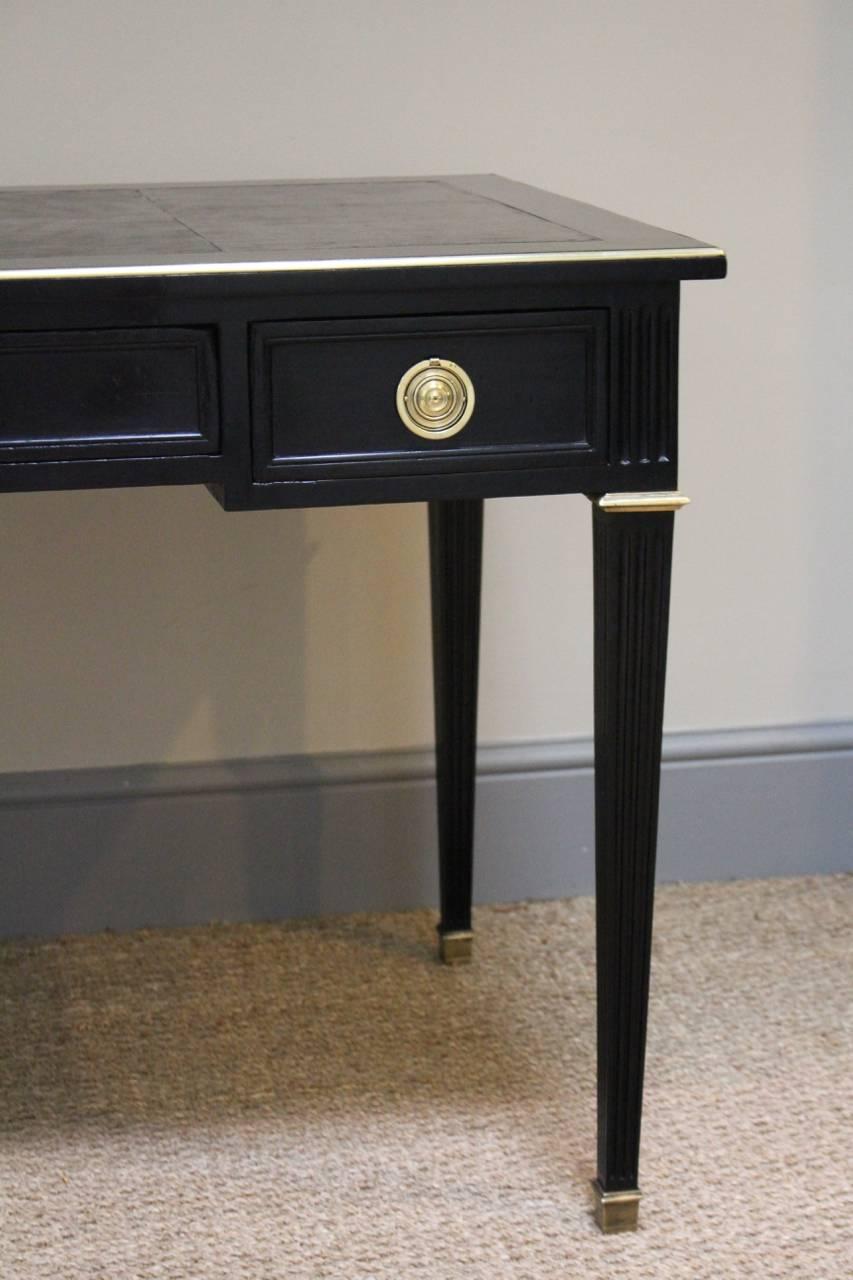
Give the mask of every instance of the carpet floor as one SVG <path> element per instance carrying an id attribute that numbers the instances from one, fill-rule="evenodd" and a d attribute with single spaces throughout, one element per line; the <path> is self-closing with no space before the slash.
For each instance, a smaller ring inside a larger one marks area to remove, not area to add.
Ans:
<path id="1" fill-rule="evenodd" d="M 853 1062 L 853 877 L 833 876 L 661 888 L 658 892 L 641 1176 L 641 1229 L 634 1235 L 602 1237 L 592 1221 L 588 1181 L 594 1173 L 594 928 L 590 898 L 478 910 L 475 964 L 451 970 L 435 964 L 432 914 L 364 915 L 302 923 L 215 926 L 0 945 L 0 1277 L 4 1280 L 268 1280 L 427 1280 L 763 1279 L 848 1280 L 853 1274 L 851 1066 Z"/>

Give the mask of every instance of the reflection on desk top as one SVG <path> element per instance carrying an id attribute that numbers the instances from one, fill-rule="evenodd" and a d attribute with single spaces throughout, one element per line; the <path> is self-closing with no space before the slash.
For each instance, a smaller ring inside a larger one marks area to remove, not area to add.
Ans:
<path id="1" fill-rule="evenodd" d="M 0 189 L 0 279 L 249 273 L 544 262 L 669 261 L 679 278 L 718 277 L 725 273 L 725 254 L 712 246 L 495 175 L 447 177 L 250 182 L 244 183 Z"/>

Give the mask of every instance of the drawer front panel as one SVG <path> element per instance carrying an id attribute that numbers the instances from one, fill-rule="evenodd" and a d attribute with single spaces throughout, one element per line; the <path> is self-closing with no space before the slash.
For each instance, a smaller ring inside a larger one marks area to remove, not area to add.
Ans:
<path id="1" fill-rule="evenodd" d="M 208 329 L 168 329 L 63 331 L 37 334 L 0 333 L 0 462 L 17 462 L 136 458 L 218 453 L 219 425 L 215 348 Z"/>
<path id="2" fill-rule="evenodd" d="M 465 471 L 587 463 L 605 455 L 607 311 L 591 310 L 455 318 L 258 324 L 252 330 L 252 380 L 255 474 L 257 480 Z M 407 370 L 432 357 L 451 362 L 466 372 L 474 389 L 474 411 L 461 431 L 446 438 L 425 438 L 406 427 L 397 408 L 397 387 Z"/>

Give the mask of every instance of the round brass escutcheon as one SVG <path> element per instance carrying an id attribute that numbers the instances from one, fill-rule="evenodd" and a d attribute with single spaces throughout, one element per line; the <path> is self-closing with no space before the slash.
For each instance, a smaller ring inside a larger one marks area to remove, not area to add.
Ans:
<path id="1" fill-rule="evenodd" d="M 399 415 L 405 426 L 414 433 L 424 438 L 447 438 L 461 431 L 470 419 L 474 409 L 475 399 L 473 384 L 467 373 L 455 363 L 433 356 L 409 368 L 398 383 L 396 402 Z"/>

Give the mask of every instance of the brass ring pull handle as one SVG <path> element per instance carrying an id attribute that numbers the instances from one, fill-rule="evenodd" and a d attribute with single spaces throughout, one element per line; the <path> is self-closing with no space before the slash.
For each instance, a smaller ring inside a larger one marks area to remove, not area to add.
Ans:
<path id="1" fill-rule="evenodd" d="M 467 373 L 458 365 L 450 361 L 434 357 L 414 365 L 405 372 L 398 385 L 396 399 L 399 416 L 409 430 L 422 437 L 443 439 L 457 434 L 469 421 L 474 410 L 475 398 L 473 383 Z"/>

